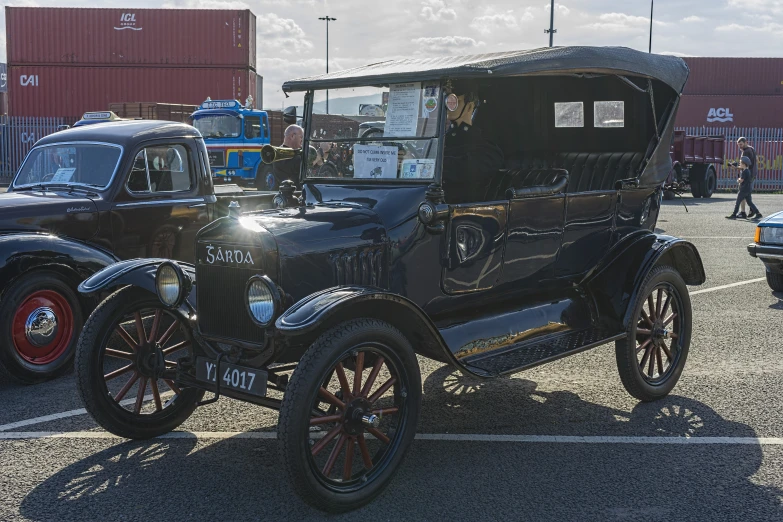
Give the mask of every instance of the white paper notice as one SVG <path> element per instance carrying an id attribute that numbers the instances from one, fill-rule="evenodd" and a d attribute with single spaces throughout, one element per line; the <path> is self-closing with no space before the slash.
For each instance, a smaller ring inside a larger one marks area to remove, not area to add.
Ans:
<path id="1" fill-rule="evenodd" d="M 404 179 L 430 179 L 434 178 L 435 164 L 435 159 L 407 159 L 402 161 L 401 175 L 400 177 Z"/>
<path id="2" fill-rule="evenodd" d="M 384 129 L 384 136 L 389 137 L 405 137 L 416 136 L 418 121 L 419 109 L 421 102 L 421 82 L 412 82 L 410 83 L 394 84 L 390 86 L 389 100 Z"/>
<path id="3" fill-rule="evenodd" d="M 55 182 L 67 182 L 71 180 L 76 169 L 77 168 L 58 168 L 58 169 L 53 176 L 50 181 Z"/>
<path id="4" fill-rule="evenodd" d="M 389 146 L 384 146 L 362 145 L 357 144 L 353 146 L 354 178 L 385 179 L 397 179 L 398 152 L 397 147 Z"/>

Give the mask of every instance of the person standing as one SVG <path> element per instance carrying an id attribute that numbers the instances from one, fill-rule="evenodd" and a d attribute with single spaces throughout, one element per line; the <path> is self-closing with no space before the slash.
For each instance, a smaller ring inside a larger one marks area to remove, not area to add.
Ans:
<path id="1" fill-rule="evenodd" d="M 745 137 L 741 137 L 737 140 L 737 144 L 740 150 L 741 155 L 748 158 L 751 162 L 749 169 L 751 174 L 751 185 L 748 189 L 752 190 L 752 185 L 756 178 L 758 170 L 757 169 L 757 156 L 754 147 L 750 146 Z M 756 216 L 751 209 L 750 215 L 746 214 L 746 203 L 744 199 L 741 203 L 741 210 L 738 217 L 743 218 L 748 218 L 761 217 L 760 215 Z M 740 171 L 744 170 L 741 162 L 738 166 Z"/>
<path id="2" fill-rule="evenodd" d="M 302 159 L 301 154 L 298 154 L 289 159 L 278 161 L 273 164 L 273 176 L 267 176 L 266 185 L 267 190 L 273 190 L 279 187 L 281 182 L 287 180 L 291 180 L 300 186 L 300 174 Z M 284 139 L 281 147 L 293 149 L 301 149 L 303 142 L 304 132 L 303 128 L 297 125 L 289 125 L 284 132 Z"/>
<path id="3" fill-rule="evenodd" d="M 751 160 L 748 156 L 743 156 L 740 161 L 743 169 L 738 179 L 739 189 L 733 213 L 726 218 L 729 219 L 735 219 L 739 217 L 737 213 L 740 208 L 740 204 L 746 201 L 750 208 L 751 212 L 751 216 L 755 216 L 757 220 L 763 216 L 752 201 L 752 174 L 750 168 Z"/>

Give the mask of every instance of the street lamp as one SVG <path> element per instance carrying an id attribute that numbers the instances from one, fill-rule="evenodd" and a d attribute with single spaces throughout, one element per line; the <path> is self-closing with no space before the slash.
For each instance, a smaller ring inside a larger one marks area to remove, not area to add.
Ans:
<path id="1" fill-rule="evenodd" d="M 653 26 L 653 16 L 654 0 L 651 0 L 651 8 L 650 23 L 649 40 L 649 44 L 648 53 L 651 53 L 652 32 Z"/>
<path id="2" fill-rule="evenodd" d="M 336 21 L 336 18 L 331 17 L 327 15 L 327 16 L 323 17 L 319 17 L 319 20 L 323 20 L 326 21 L 326 72 L 328 75 L 329 69 L 329 63 L 328 58 L 329 60 L 328 47 L 329 43 L 328 42 L 328 29 L 330 21 Z M 329 93 L 327 88 L 326 93 L 326 114 L 329 114 Z"/>
<path id="3" fill-rule="evenodd" d="M 553 35 L 556 31 L 553 26 L 554 12 L 554 0 L 551 0 L 550 15 L 550 26 L 549 30 L 545 29 L 545 33 L 549 33 L 549 47 L 553 47 Z"/>

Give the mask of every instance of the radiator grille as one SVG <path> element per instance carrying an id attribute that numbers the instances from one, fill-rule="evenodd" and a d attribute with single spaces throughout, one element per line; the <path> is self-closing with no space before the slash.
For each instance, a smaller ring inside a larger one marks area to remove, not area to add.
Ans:
<path id="1" fill-rule="evenodd" d="M 254 269 L 211 266 L 200 264 L 196 266 L 197 313 L 200 330 L 203 335 L 261 343 L 264 338 L 264 331 L 252 322 L 245 306 L 245 288 L 248 280 L 251 276 L 262 272 Z"/>

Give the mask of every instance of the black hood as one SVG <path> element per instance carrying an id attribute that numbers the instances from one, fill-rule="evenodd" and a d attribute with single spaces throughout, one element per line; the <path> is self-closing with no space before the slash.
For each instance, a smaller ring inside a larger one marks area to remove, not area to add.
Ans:
<path id="1" fill-rule="evenodd" d="M 21 231 L 43 232 L 83 240 L 91 239 L 97 233 L 99 217 L 97 206 L 93 200 L 81 193 L 25 191 L 0 194 L 0 232 Z"/>

